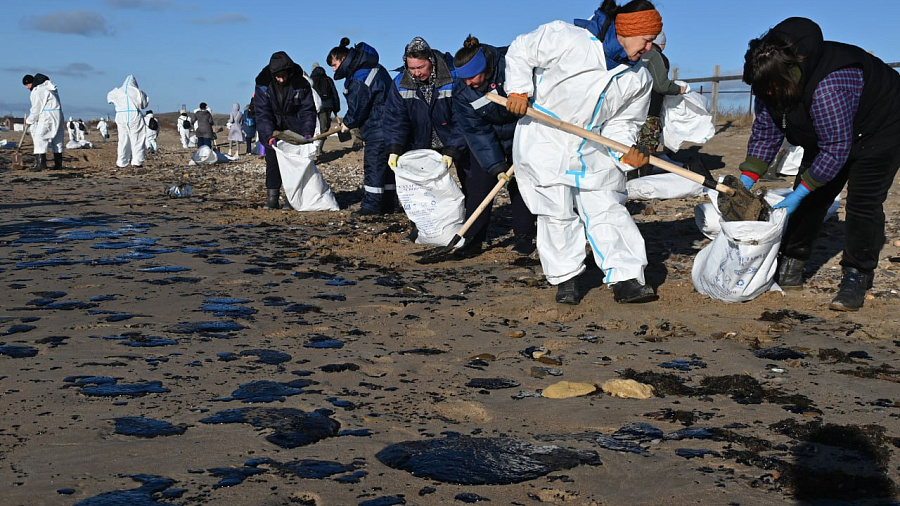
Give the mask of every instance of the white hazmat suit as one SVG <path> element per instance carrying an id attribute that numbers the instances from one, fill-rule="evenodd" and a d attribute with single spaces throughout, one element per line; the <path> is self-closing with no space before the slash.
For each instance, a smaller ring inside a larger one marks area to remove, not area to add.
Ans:
<path id="1" fill-rule="evenodd" d="M 190 139 L 193 128 L 193 124 L 185 111 L 182 111 L 177 120 L 177 128 L 182 145 L 184 149 L 188 149 L 191 145 Z M 187 121 L 188 127 L 185 129 L 185 121 Z"/>
<path id="2" fill-rule="evenodd" d="M 634 168 L 619 161 L 622 154 L 525 116 L 518 122 L 514 137 L 513 156 L 520 193 L 528 207 L 538 218 L 537 247 L 544 273 L 551 285 L 558 285 L 581 274 L 585 269 L 585 236 L 591 247 L 597 264 L 605 273 L 605 282 L 611 284 L 635 278 L 644 285 L 644 269 L 647 263 L 644 240 L 624 204 L 627 197 L 624 172 Z M 540 26 L 535 31 L 518 36 L 509 47 L 506 57 L 506 90 L 510 93 L 523 93 L 532 98 L 535 109 L 630 146 L 647 115 L 652 81 L 648 71 L 640 65 L 624 65 L 608 70 L 602 43 L 587 30 L 560 20 Z"/>
<path id="3" fill-rule="evenodd" d="M 108 130 L 108 125 L 105 119 L 100 119 L 97 125 L 97 128 L 104 143 L 107 141 L 109 135 Z"/>
<path id="4" fill-rule="evenodd" d="M 35 154 L 45 154 L 49 146 L 54 153 L 64 153 L 65 134 L 63 128 L 64 118 L 56 85 L 47 79 L 42 82 L 36 83 L 41 74 L 37 74 L 35 84 L 30 91 L 31 109 L 25 123 L 32 125 L 31 130 Z"/>
<path id="5" fill-rule="evenodd" d="M 77 126 L 75 122 L 71 116 L 66 123 L 66 129 L 68 136 L 70 142 L 77 142 Z"/>
<path id="6" fill-rule="evenodd" d="M 118 151 L 117 166 L 122 169 L 129 164 L 138 167 L 142 166 L 146 152 L 146 125 L 140 111 L 148 106 L 149 100 L 146 94 L 140 90 L 134 77 L 129 74 L 121 87 L 115 88 L 108 93 L 107 98 L 108 102 L 114 105 L 116 110 L 116 121 L 118 133 Z"/>
<path id="7" fill-rule="evenodd" d="M 144 117 L 145 124 L 147 125 L 146 134 L 146 147 L 149 152 L 154 153 L 158 151 L 157 139 L 159 132 L 159 125 L 157 119 L 157 129 L 155 130 L 150 128 L 150 120 L 154 118 L 154 114 L 152 112 L 148 112 Z"/>

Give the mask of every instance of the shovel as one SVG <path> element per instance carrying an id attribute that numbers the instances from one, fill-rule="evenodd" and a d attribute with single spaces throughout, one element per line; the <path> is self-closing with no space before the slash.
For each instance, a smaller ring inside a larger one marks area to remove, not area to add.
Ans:
<path id="1" fill-rule="evenodd" d="M 445 260 L 445 256 L 453 251 L 464 235 L 481 214 L 490 204 L 506 183 L 508 180 L 498 180 L 497 184 L 479 205 L 446 246 L 437 247 L 426 251 L 420 254 L 420 258 L 416 260 L 417 263 L 426 264 L 439 262 Z M 514 167 L 510 167 L 506 173 L 507 178 L 511 177 L 514 172 Z"/>
<path id="2" fill-rule="evenodd" d="M 22 135 L 19 142 L 16 147 L 16 149 L 13 156 L 12 167 L 15 170 L 24 170 L 23 156 L 20 152 L 21 147 L 24 141 L 27 131 L 27 125 L 22 125 L 24 126 Z"/>
<path id="3" fill-rule="evenodd" d="M 630 148 L 622 144 L 593 132 L 537 111 L 529 106 L 525 114 L 541 122 L 557 128 L 566 132 L 597 143 L 623 153 L 627 152 Z M 651 155 L 649 159 L 650 164 L 693 181 L 705 187 L 716 190 L 727 195 L 733 195 L 736 191 L 728 186 L 718 183 L 714 180 L 660 159 Z M 507 99 L 495 93 L 487 93 L 485 96 L 488 100 L 505 107 Z"/>
<path id="4" fill-rule="evenodd" d="M 287 143 L 295 145 L 301 145 L 310 143 L 319 140 L 324 139 L 329 136 L 340 131 L 341 125 L 339 123 L 331 127 L 332 128 L 325 132 L 308 139 L 301 135 L 290 130 L 278 131 L 277 130 L 273 132 L 273 136 Z"/>

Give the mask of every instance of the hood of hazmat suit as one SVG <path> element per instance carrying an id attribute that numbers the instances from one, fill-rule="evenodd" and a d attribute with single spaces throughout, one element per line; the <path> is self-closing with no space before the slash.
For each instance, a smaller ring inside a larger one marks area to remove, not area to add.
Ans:
<path id="1" fill-rule="evenodd" d="M 135 78 L 133 75 L 128 75 L 121 86 L 110 91 L 107 96 L 108 102 L 114 105 L 116 110 L 116 122 L 119 128 L 124 128 L 132 130 L 141 130 L 144 126 L 143 116 L 140 111 L 149 105 L 149 99 L 145 93 L 141 91 Z"/>

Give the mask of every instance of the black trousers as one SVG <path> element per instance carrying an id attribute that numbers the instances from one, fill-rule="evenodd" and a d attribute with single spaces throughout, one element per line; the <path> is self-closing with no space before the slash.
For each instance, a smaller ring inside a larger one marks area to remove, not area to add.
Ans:
<path id="1" fill-rule="evenodd" d="M 497 183 L 497 179 L 486 172 L 481 166 L 474 155 L 468 154 L 461 160 L 455 161 L 457 172 L 465 197 L 466 219 L 472 216 L 477 208 Z M 529 211 L 520 194 L 514 177 L 507 186 L 511 201 L 512 219 L 512 228 L 516 238 L 536 235 L 536 217 Z M 486 240 L 492 207 L 492 203 L 481 214 L 469 229 L 466 235 L 466 244 L 483 244 Z"/>
<path id="2" fill-rule="evenodd" d="M 266 189 L 280 189 L 282 185 L 282 179 L 276 153 L 274 149 L 267 145 L 265 150 L 266 172 Z"/>
<path id="3" fill-rule="evenodd" d="M 802 200 L 796 211 L 791 215 L 782 241 L 781 254 L 806 261 L 811 255 L 813 245 L 819 234 L 828 208 L 846 184 L 847 188 L 845 229 L 846 227 L 846 240 L 840 265 L 844 267 L 852 267 L 864 272 L 871 272 L 876 268 L 879 255 L 885 241 L 885 217 L 883 205 L 900 165 L 900 147 L 890 146 L 879 150 L 863 150 L 845 165 L 833 180 L 812 192 Z M 794 183 L 795 188 L 800 182 L 801 170 Z"/>

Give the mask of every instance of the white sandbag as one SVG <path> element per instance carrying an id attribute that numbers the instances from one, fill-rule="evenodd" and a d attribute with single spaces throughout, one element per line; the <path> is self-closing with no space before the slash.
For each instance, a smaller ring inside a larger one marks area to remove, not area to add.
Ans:
<path id="1" fill-rule="evenodd" d="M 626 188 L 629 199 L 636 200 L 692 198 L 704 194 L 704 187 L 697 183 L 677 174 L 665 173 L 640 177 L 626 182 Z"/>
<path id="2" fill-rule="evenodd" d="M 92 149 L 93 147 L 92 143 L 88 141 L 84 140 L 78 141 L 70 140 L 72 141 L 68 141 L 65 147 L 70 150 L 73 149 Z"/>
<path id="3" fill-rule="evenodd" d="M 797 175 L 803 158 L 804 151 L 802 147 L 794 146 L 789 143 L 785 140 L 773 164 L 772 168 L 777 175 Z"/>
<path id="4" fill-rule="evenodd" d="M 299 211 L 339 211 L 339 206 L 333 193 L 314 163 L 315 148 L 313 144 L 297 145 L 281 142 L 276 146 L 268 149 L 274 149 L 277 157 L 283 185 L 287 199 L 293 209 Z"/>
<path id="5" fill-rule="evenodd" d="M 778 209 L 773 211 L 767 221 L 721 221 L 721 231 L 712 242 L 700 251 L 695 258 L 692 270 L 692 279 L 694 287 L 698 292 L 715 299 L 730 302 L 742 302 L 751 300 L 770 290 L 782 290 L 773 279 L 777 268 L 777 258 L 782 236 L 787 222 L 787 214 L 785 209 Z"/>
<path id="6" fill-rule="evenodd" d="M 721 230 L 721 215 L 718 210 L 716 202 L 716 198 L 719 193 L 714 190 L 708 191 L 713 202 L 699 204 L 695 206 L 694 211 L 695 222 L 699 230 L 709 239 L 713 239 L 718 235 Z M 775 205 L 786 197 L 792 190 L 790 187 L 768 190 L 765 199 L 770 205 Z M 827 221 L 836 213 L 840 206 L 841 199 L 841 195 L 838 194 L 828 209 L 823 221 Z"/>
<path id="7" fill-rule="evenodd" d="M 664 146 L 674 151 L 679 150 L 683 142 L 690 142 L 700 144 L 704 143 L 715 135 L 715 127 L 712 121 L 712 115 L 708 110 L 707 99 L 699 93 L 689 91 L 684 94 L 665 96 L 661 116 L 662 129 L 661 140 Z M 684 85 L 685 83 L 678 81 L 674 81 L 679 84 Z"/>
<path id="8" fill-rule="evenodd" d="M 218 162 L 218 154 L 208 146 L 201 146 L 192 154 L 190 165 L 209 164 L 214 164 Z"/>
<path id="9" fill-rule="evenodd" d="M 416 243 L 429 245 L 444 246 L 448 244 L 461 227 L 465 218 L 464 197 L 459 187 L 441 161 L 441 153 L 428 149 L 410 151 L 399 157 L 395 173 L 397 195 L 408 217 L 416 225 L 418 232 Z"/>

